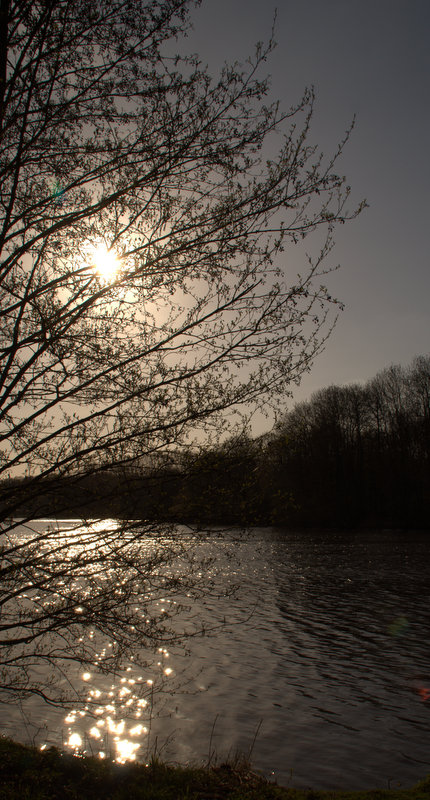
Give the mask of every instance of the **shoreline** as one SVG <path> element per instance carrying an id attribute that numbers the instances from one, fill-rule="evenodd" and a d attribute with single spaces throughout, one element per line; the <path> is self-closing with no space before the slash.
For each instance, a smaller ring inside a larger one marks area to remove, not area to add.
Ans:
<path id="1" fill-rule="evenodd" d="M 220 529 L 225 530 L 236 529 L 247 530 L 256 528 L 308 533 L 368 533 L 379 534 L 383 533 L 406 534 L 413 532 L 422 533 L 430 533 L 430 524 L 425 527 L 398 527 L 366 525 L 346 526 L 289 525 L 279 523 L 261 522 L 255 523 L 232 521 L 232 522 L 209 520 L 181 519 L 181 520 L 132 517 L 108 514 L 98 515 L 83 514 L 79 517 L 75 513 L 68 515 L 64 512 L 56 514 L 52 511 L 52 514 L 34 515 L 27 515 L 20 513 L 3 521 L 8 524 L 15 523 L 29 524 L 34 522 L 61 523 L 91 523 L 99 521 L 114 520 L 118 522 L 151 525 L 183 526 L 202 531 Z"/>
<path id="2" fill-rule="evenodd" d="M 224 763 L 214 767 L 169 766 L 154 758 L 147 764 L 132 762 L 118 764 L 110 760 L 69 754 L 52 747 L 44 750 L 20 744 L 1 735 L 0 740 L 0 799 L 5 800 L 62 800 L 67 797 L 76 800 L 344 800 L 430 800 L 430 776 L 409 789 L 372 789 L 364 791 L 301 789 L 283 787 L 269 781 L 253 771 L 249 763 L 243 761 Z"/>

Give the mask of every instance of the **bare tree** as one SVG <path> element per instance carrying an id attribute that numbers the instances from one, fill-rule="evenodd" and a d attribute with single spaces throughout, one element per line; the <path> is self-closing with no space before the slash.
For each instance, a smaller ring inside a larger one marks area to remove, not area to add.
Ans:
<path id="1" fill-rule="evenodd" d="M 37 690 L 25 666 L 37 657 L 54 664 L 70 656 L 79 630 L 90 626 L 109 636 L 116 630 L 116 659 L 165 635 L 164 621 L 133 610 L 152 581 L 177 587 L 180 572 L 165 573 L 174 551 L 155 547 L 151 555 L 140 545 L 150 526 L 120 525 L 46 533 L 31 520 L 45 509 L 36 503 L 48 479 L 51 486 L 143 461 L 155 453 L 175 451 L 215 431 L 229 429 L 237 409 L 253 410 L 278 401 L 311 363 L 329 333 L 337 303 L 324 286 L 334 227 L 359 213 L 346 209 L 349 189 L 334 167 L 350 131 L 328 160 L 309 141 L 313 102 L 312 90 L 287 111 L 265 101 L 269 83 L 258 74 L 274 43 L 259 47 L 245 66 L 226 66 L 214 80 L 195 57 L 174 56 L 174 42 L 187 29 L 192 0 L 10 0 L 1 11 L 0 270 L 0 384 L 2 508 L 1 658 L 3 687 L 20 692 Z M 287 248 L 321 230 L 317 255 L 300 272 Z M 88 664 L 96 659 L 91 647 L 75 645 L 72 657 Z M 12 517 L 24 514 L 30 535 L 19 540 Z M 267 142 L 281 142 L 277 157 L 268 157 Z M 187 565 L 184 579 L 193 582 L 192 565 Z"/>

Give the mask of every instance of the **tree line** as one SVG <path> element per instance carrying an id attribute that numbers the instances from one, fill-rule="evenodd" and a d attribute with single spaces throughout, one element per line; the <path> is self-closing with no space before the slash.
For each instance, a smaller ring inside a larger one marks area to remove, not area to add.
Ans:
<path id="1" fill-rule="evenodd" d="M 276 525 L 291 527 L 388 527 L 392 528 L 427 527 L 430 502 L 430 356 L 419 356 L 409 367 L 391 366 L 363 385 L 330 386 L 314 393 L 308 401 L 297 403 L 280 421 L 270 433 L 253 439 L 245 435 L 230 438 L 220 445 L 177 454 L 141 469 L 117 469 L 103 474 L 46 483 L 37 495 L 39 514 L 71 512 L 91 516 L 115 516 L 197 524 Z"/>
<path id="2" fill-rule="evenodd" d="M 392 366 L 382 371 L 364 385 L 332 386 L 316 392 L 308 402 L 300 403 L 283 418 L 267 447 L 270 479 L 269 494 L 274 500 L 271 509 L 275 520 L 310 525 L 382 526 L 396 528 L 427 527 L 430 496 L 430 357 L 420 356 L 408 367 Z"/>
<path id="3" fill-rule="evenodd" d="M 171 518 L 224 523 L 297 526 L 388 527 L 393 528 L 428 527 L 430 500 L 430 356 L 419 356 L 406 368 L 394 365 L 380 372 L 364 385 L 330 386 L 314 393 L 308 401 L 298 403 L 286 413 L 271 433 L 253 440 L 245 436 L 230 440 L 219 447 L 204 451 L 193 457 L 188 456 L 182 468 L 166 470 L 158 490 L 162 493 L 164 507 Z"/>

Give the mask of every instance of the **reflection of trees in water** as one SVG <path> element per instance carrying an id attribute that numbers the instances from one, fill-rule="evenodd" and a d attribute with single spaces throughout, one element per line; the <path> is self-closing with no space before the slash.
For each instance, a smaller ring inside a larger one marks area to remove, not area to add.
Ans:
<path id="1" fill-rule="evenodd" d="M 331 758 L 333 774 L 342 774 L 345 764 L 342 752 L 356 752 L 364 763 L 381 758 L 372 774 L 378 778 L 384 747 L 388 757 L 403 748 L 408 758 L 425 759 L 423 733 L 429 711 L 423 696 L 429 652 L 427 640 L 417 638 L 427 615 L 423 570 L 426 539 L 420 533 L 407 539 L 382 533 L 376 541 L 372 534 L 320 534 L 262 529 L 250 531 L 246 538 L 232 539 L 222 533 L 216 542 L 199 540 L 198 558 L 220 556 L 206 572 L 214 590 L 195 599 L 176 623 L 205 618 L 207 624 L 221 624 L 215 635 L 196 636 L 188 641 L 188 654 L 178 644 L 167 647 L 169 658 L 155 654 L 155 663 L 144 671 L 134 666 L 114 678 L 93 673 L 88 682 L 77 676 L 87 693 L 101 691 L 88 712 L 67 723 L 61 718 L 65 742 L 76 733 L 89 753 L 111 748 L 113 754 L 129 753 L 135 744 L 137 758 L 146 758 L 147 747 L 157 746 L 168 759 L 197 759 L 206 757 L 213 723 L 217 717 L 212 743 L 223 754 L 235 746 L 248 749 L 259 720 L 263 721 L 254 752 L 257 764 L 271 770 L 278 764 L 294 765 L 294 773 L 308 780 L 309 764 L 300 765 L 311 747 L 316 775 Z M 408 629 L 387 629 L 401 614 L 408 617 Z M 164 687 L 156 680 L 168 665 L 174 672 L 164 678 Z M 238 586 L 237 594 L 229 597 L 225 587 Z M 137 698 L 145 699 L 148 704 L 139 708 Z M 411 581 L 419 588 L 415 596 L 410 586 Z M 139 724 L 149 730 L 137 733 Z M 99 705 L 104 713 L 93 714 Z M 95 726 L 100 736 L 91 733 Z"/>
<path id="2" fill-rule="evenodd" d="M 363 700 L 375 705 L 396 705 L 400 694 L 403 698 L 400 704 L 409 705 L 411 679 L 417 671 L 428 669 L 430 649 L 426 635 L 429 591 L 424 560 L 427 544 L 425 534 L 398 535 L 394 534 L 309 532 L 281 533 L 274 545 L 273 567 L 277 585 L 277 603 L 282 619 L 280 626 L 285 646 L 285 660 L 300 690 L 312 692 L 316 701 L 320 693 L 329 695 L 337 706 L 339 701 L 352 705 Z M 313 676 L 306 688 L 305 674 Z"/>

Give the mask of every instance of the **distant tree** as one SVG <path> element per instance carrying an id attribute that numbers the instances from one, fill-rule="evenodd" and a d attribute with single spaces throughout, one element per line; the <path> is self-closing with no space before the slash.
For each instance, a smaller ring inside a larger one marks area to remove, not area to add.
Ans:
<path id="1" fill-rule="evenodd" d="M 0 271 L 0 474 L 3 478 L 0 600 L 1 686 L 16 693 L 41 690 L 27 669 L 37 658 L 55 667 L 71 657 L 83 664 L 95 662 L 94 648 L 78 633 L 90 627 L 103 636 L 115 636 L 115 653 L 105 660 L 108 664 L 166 636 L 164 621 L 152 616 L 150 626 L 139 606 L 151 583 L 176 588 L 180 577 L 169 578 L 166 571 L 176 551 L 174 547 L 156 547 L 152 555 L 139 545 L 152 526 L 118 525 L 45 533 L 31 520 L 51 511 L 65 484 L 79 486 L 87 478 L 148 463 L 156 454 L 183 449 L 195 438 L 231 427 L 232 411 L 264 408 L 284 397 L 290 383 L 307 370 L 331 328 L 330 310 L 338 305 L 324 286 L 334 227 L 358 213 L 347 209 L 348 188 L 334 165 L 350 132 L 327 161 L 308 140 L 314 99 L 311 91 L 287 111 L 265 100 L 269 83 L 258 74 L 273 45 L 260 46 L 245 66 L 225 66 L 214 80 L 196 58 L 174 55 L 175 40 L 187 30 L 192 0 L 9 0 L 2 0 L 0 23 Z M 283 248 L 323 230 L 323 244 L 301 274 Z M 29 537 L 19 540 L 12 517 L 25 515 Z M 266 143 L 281 140 L 279 155 L 269 158 Z M 182 577 L 189 590 L 194 578 L 190 563 Z"/>
<path id="2" fill-rule="evenodd" d="M 411 406 L 413 410 L 414 430 L 414 437 L 416 450 L 421 454 L 422 461 L 426 466 L 430 477 L 430 356 L 420 356 L 414 359 L 408 376 L 410 399 Z"/>
<path id="3" fill-rule="evenodd" d="M 426 420 L 430 420 L 430 356 L 418 356 L 413 360 L 411 368 L 409 372 L 409 379 L 410 391 L 415 410 L 415 415 Z"/>

